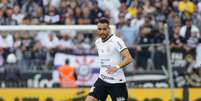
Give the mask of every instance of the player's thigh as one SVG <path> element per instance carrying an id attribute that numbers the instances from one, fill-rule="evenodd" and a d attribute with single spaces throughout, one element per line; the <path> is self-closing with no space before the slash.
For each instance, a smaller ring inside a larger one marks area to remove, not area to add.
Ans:
<path id="1" fill-rule="evenodd" d="M 88 95 L 85 100 L 86 101 L 97 101 L 99 100 L 94 97 L 89 95 Z"/>
<path id="2" fill-rule="evenodd" d="M 127 87 L 125 83 L 121 83 L 123 84 L 116 84 L 113 86 L 112 87 L 110 91 L 110 95 L 112 99 L 112 101 L 127 101 L 128 97 L 128 92 Z"/>
<path id="3" fill-rule="evenodd" d="M 108 91 L 108 87 L 105 83 L 105 82 L 100 79 L 99 79 L 95 82 L 94 86 L 92 86 L 90 91 L 89 96 L 91 96 L 99 100 L 104 101 L 105 101 L 106 98 L 109 93 Z"/>

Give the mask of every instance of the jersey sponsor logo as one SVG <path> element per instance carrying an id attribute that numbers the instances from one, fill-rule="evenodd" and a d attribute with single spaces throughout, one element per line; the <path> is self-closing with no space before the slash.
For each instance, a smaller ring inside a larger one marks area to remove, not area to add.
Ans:
<path id="1" fill-rule="evenodd" d="M 110 67 L 112 65 L 101 65 L 101 67 L 106 68 Z"/>
<path id="2" fill-rule="evenodd" d="M 100 59 L 101 68 L 102 67 L 108 68 L 107 67 L 109 66 L 111 66 L 107 64 L 109 64 L 108 61 L 109 63 L 111 59 Z"/>
<path id="3" fill-rule="evenodd" d="M 106 79 L 113 80 L 115 79 L 112 77 L 106 76 L 102 74 L 100 75 L 102 79 Z"/>

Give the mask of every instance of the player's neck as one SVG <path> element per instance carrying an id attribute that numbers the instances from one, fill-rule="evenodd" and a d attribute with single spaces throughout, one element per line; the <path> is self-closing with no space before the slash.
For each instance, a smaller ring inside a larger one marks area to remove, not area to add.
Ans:
<path id="1" fill-rule="evenodd" d="M 109 34 L 106 38 L 102 39 L 102 42 L 105 42 L 113 36 L 113 34 Z"/>

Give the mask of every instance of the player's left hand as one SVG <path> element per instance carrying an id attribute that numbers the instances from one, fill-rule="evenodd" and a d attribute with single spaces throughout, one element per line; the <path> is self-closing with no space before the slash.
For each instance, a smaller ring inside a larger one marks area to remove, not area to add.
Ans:
<path id="1" fill-rule="evenodd" d="M 119 70 L 118 68 L 114 67 L 108 67 L 106 71 L 108 74 L 112 74 Z"/>

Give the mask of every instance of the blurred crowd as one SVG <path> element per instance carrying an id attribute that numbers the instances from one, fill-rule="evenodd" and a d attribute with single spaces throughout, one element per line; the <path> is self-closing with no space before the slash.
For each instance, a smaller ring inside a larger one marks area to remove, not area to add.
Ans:
<path id="1" fill-rule="evenodd" d="M 201 68 L 200 56 L 201 52 L 198 45 L 201 43 L 200 37 L 201 25 L 201 0 L 1 0 L 0 5 L 0 25 L 75 25 L 83 25 L 96 24 L 99 18 L 104 17 L 110 19 L 111 23 L 116 26 L 118 36 L 123 38 L 129 48 L 130 51 L 135 60 L 134 64 L 135 70 L 162 70 L 167 69 L 167 59 L 165 45 L 164 45 L 169 39 L 170 44 L 172 64 L 173 64 L 174 75 L 181 75 L 186 72 L 193 72 L 193 70 Z M 25 68 L 32 63 L 34 68 L 43 69 L 47 69 L 48 65 L 51 65 L 55 52 L 59 51 L 66 52 L 72 52 L 84 54 L 85 53 L 95 54 L 94 45 L 92 44 L 96 36 L 94 33 L 81 33 L 76 31 L 72 31 L 62 30 L 64 31 L 53 32 L 49 31 L 45 32 L 30 32 L 28 31 L 7 33 L 9 32 L 1 32 L 0 37 L 0 66 L 5 65 L 7 55 L 12 52 L 16 53 L 18 59 Z M 197 73 L 197 74 L 201 77 L 201 73 Z M 41 65 L 45 67 L 37 67 Z M 185 77 L 189 79 L 191 76 Z"/>

